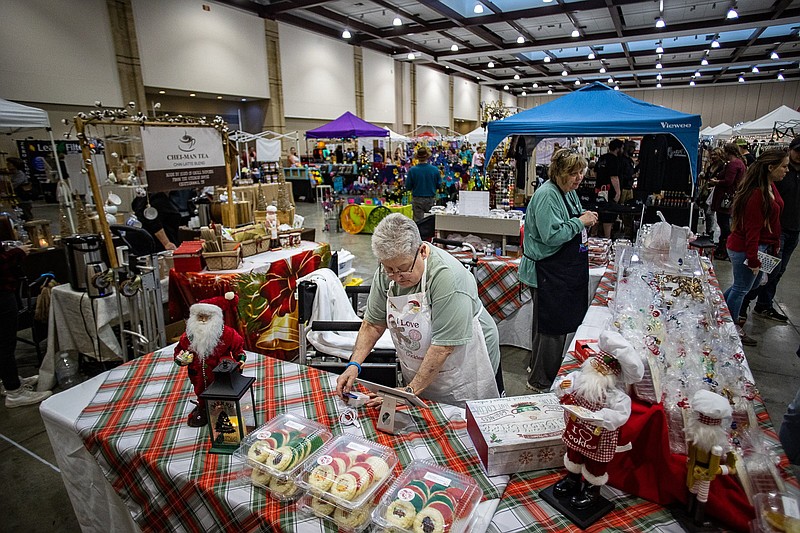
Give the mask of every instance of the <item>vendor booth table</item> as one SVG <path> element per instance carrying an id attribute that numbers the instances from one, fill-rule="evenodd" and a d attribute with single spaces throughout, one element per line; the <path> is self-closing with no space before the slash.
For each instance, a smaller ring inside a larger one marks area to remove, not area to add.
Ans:
<path id="1" fill-rule="evenodd" d="M 245 258 L 240 268 L 232 270 L 185 272 L 170 271 L 169 298 L 169 313 L 172 320 L 178 320 L 188 317 L 189 307 L 198 301 L 232 291 L 239 295 L 239 321 L 237 329 L 245 340 L 245 347 L 249 350 L 285 360 L 293 360 L 299 354 L 296 289 L 297 279 L 321 267 L 327 267 L 330 259 L 330 248 L 328 244 L 303 241 L 299 247 L 266 252 Z"/>
<path id="2" fill-rule="evenodd" d="M 447 238 L 447 232 L 456 232 L 463 235 L 471 233 L 481 236 L 497 236 L 501 238 L 501 245 L 502 255 L 506 255 L 507 236 L 520 237 L 521 219 L 506 219 L 476 216 L 456 215 L 437 213 L 435 217 L 435 224 L 436 236 L 440 238 Z"/>
<path id="3" fill-rule="evenodd" d="M 46 353 L 39 370 L 39 390 L 50 390 L 56 385 L 55 372 L 56 353 L 63 351 L 75 351 L 90 356 L 98 361 L 120 361 L 122 352 L 118 337 L 113 328 L 119 321 L 117 298 L 115 294 L 102 298 L 90 298 L 87 293 L 73 290 L 69 284 L 55 286 L 51 291 L 48 321 L 48 336 Z M 167 278 L 161 281 L 162 302 L 167 302 Z M 127 298 L 122 298 L 123 313 L 127 316 L 128 309 Z"/>
<path id="4" fill-rule="evenodd" d="M 295 503 L 281 503 L 267 497 L 264 491 L 237 477 L 241 466 L 231 456 L 208 454 L 209 443 L 205 428 L 189 428 L 185 422 L 194 396 L 184 370 L 174 364 L 172 345 L 117 368 L 43 402 L 40 409 L 78 519 L 85 530 L 125 532 L 146 531 L 234 531 L 333 532 L 337 529 L 297 512 Z M 339 420 L 344 404 L 334 397 L 336 375 L 254 354 L 249 354 L 245 374 L 256 377 L 254 389 L 260 424 L 280 413 L 293 413 L 329 426 L 334 434 L 345 433 L 362 437 L 394 449 L 400 461 L 393 476 L 414 459 L 429 460 L 473 478 L 484 492 L 484 500 L 479 509 L 480 520 L 472 532 L 484 531 L 508 482 L 508 476 L 487 477 L 467 434 L 464 409 L 430 402 L 430 409 L 410 411 L 416 430 L 400 437 L 376 432 L 378 409 L 359 409 L 356 426 L 343 425 Z"/>
<path id="5" fill-rule="evenodd" d="M 684 484 L 686 475 L 685 456 L 670 455 L 663 407 L 659 405 L 649 406 L 634 398 L 631 419 L 624 428 L 620 443 L 631 441 L 635 449 L 647 448 L 649 469 L 652 473 L 648 495 L 650 500 L 674 498 L 687 492 Z M 543 531 L 577 531 L 574 525 L 540 497 L 539 492 L 562 478 L 564 469 L 553 469 L 513 475 L 489 528 L 491 533 L 519 533 L 532 530 L 530 524 L 537 522 Z M 615 505 L 614 510 L 591 526 L 591 531 L 613 530 L 674 532 L 679 533 L 685 531 L 663 505 L 634 496 L 612 487 L 628 484 L 632 493 L 635 489 L 632 477 L 620 473 L 632 471 L 633 467 L 626 459 L 631 452 L 616 455 L 609 468 L 609 483 L 603 491 Z M 616 280 L 612 265 L 605 272 L 586 316 L 576 332 L 575 339 L 596 339 L 612 319 L 612 314 L 607 305 Z M 748 515 L 749 505 L 740 487 L 737 491 L 735 476 L 719 476 L 712 487 L 708 510 L 710 514 L 721 505 L 722 486 L 730 501 L 726 504 L 739 510 L 727 515 L 737 514 L 739 519 Z M 753 402 L 758 425 L 764 436 L 774 449 L 781 450 L 774 428 L 761 398 L 757 396 Z M 569 349 L 558 374 L 563 375 L 577 369 L 580 364 Z M 797 485 L 797 481 L 791 473 L 786 455 L 781 452 L 779 471 L 785 481 Z M 719 286 L 711 271 L 709 275 L 711 285 L 719 292 Z M 730 322 L 730 315 L 723 313 L 724 317 Z"/>

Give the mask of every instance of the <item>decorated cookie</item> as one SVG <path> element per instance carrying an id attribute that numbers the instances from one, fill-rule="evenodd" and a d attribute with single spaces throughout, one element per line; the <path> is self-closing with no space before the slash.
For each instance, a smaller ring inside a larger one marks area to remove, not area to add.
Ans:
<path id="1" fill-rule="evenodd" d="M 370 465 L 374 473 L 374 479 L 381 480 L 387 477 L 389 473 L 389 468 L 386 462 L 382 458 L 375 456 L 370 456 L 365 459 L 365 462 Z"/>
<path id="2" fill-rule="evenodd" d="M 270 462 L 271 466 L 278 470 L 282 471 L 286 470 L 296 463 L 296 458 L 294 453 L 294 449 L 288 446 L 281 446 L 275 450 L 271 455 L 272 455 Z"/>
<path id="3" fill-rule="evenodd" d="M 278 494 L 287 495 L 291 494 L 297 490 L 296 486 L 292 480 L 282 480 L 277 477 L 273 477 L 269 485 L 270 490 Z"/>
<path id="4" fill-rule="evenodd" d="M 332 504 L 316 496 L 312 496 L 310 504 L 311 508 L 318 513 L 326 516 L 330 516 L 334 512 L 335 506 Z"/>
<path id="5" fill-rule="evenodd" d="M 395 499 L 387 508 L 385 518 L 389 524 L 405 529 L 410 529 L 413 525 L 417 510 L 411 502 L 399 499 Z"/>
<path id="6" fill-rule="evenodd" d="M 253 483 L 265 487 L 269 486 L 272 476 L 268 473 L 261 470 L 257 468 L 253 468 L 251 475 L 251 479 Z"/>
<path id="7" fill-rule="evenodd" d="M 248 458 L 259 463 L 266 464 L 269 458 L 272 449 L 268 443 L 262 440 L 258 440 L 252 444 L 248 452 Z"/>
<path id="8" fill-rule="evenodd" d="M 363 482 L 354 474 L 348 472 L 336 478 L 336 479 L 330 489 L 330 493 L 338 498 L 349 501 L 354 499 L 362 489 Z"/>
<path id="9" fill-rule="evenodd" d="M 348 528 L 355 528 L 364 524 L 368 517 L 368 511 L 362 508 L 356 509 L 352 511 L 336 507 L 333 516 L 334 520 L 341 526 Z"/>

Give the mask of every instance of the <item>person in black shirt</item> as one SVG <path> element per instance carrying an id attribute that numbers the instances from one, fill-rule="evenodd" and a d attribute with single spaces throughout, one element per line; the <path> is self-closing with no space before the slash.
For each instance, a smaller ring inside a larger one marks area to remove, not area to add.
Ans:
<path id="1" fill-rule="evenodd" d="M 182 217 L 177 207 L 167 194 L 163 192 L 151 193 L 149 205 L 157 210 L 156 218 L 151 220 L 146 217 L 144 212 L 148 205 L 147 196 L 137 196 L 132 202 L 132 209 L 141 223 L 143 228 L 153 236 L 155 243 L 156 251 L 175 250 L 179 241 L 178 231 L 182 221 Z"/>
<path id="2" fill-rule="evenodd" d="M 741 157 L 744 161 L 747 168 L 755 162 L 755 158 L 751 152 L 750 154 L 748 147 L 747 142 L 744 138 L 740 138 L 736 140 L 737 147 L 738 146 Z"/>
<path id="3" fill-rule="evenodd" d="M 608 152 L 600 157 L 595 168 L 597 174 L 596 187 L 601 191 L 607 191 L 607 196 L 608 204 L 620 204 L 622 189 L 620 181 L 621 168 L 620 156 L 624 143 L 621 139 L 614 139 L 609 144 L 609 148 Z M 602 223 L 604 237 L 610 238 L 613 226 L 617 216 L 615 213 L 601 213 L 599 218 Z"/>

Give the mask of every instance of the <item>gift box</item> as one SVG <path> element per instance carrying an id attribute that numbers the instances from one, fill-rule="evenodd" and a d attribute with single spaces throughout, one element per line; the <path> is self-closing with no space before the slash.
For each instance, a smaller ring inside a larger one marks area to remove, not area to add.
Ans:
<path id="1" fill-rule="evenodd" d="M 547 393 L 534 395 L 471 401 L 467 402 L 466 412 L 468 433 L 489 476 L 561 467 L 566 449 L 561 437 L 565 427 L 563 410 L 555 394 Z"/>
<path id="2" fill-rule="evenodd" d="M 184 241 L 173 253 L 173 259 L 174 269 L 178 272 L 200 272 L 203 268 L 201 252 L 203 248 L 203 241 L 197 240 L 195 241 Z"/>
<path id="3" fill-rule="evenodd" d="M 598 340 L 596 339 L 587 339 L 583 340 L 576 340 L 574 352 L 575 357 L 579 362 L 583 362 L 594 355 L 599 351 Z"/>

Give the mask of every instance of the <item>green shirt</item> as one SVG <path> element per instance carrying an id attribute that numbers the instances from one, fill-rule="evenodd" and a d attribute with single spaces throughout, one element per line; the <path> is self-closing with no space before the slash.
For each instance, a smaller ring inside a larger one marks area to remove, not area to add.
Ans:
<path id="1" fill-rule="evenodd" d="M 496 371 L 498 367 L 500 358 L 499 337 L 496 324 L 483 306 L 478 295 L 477 283 L 471 272 L 459 261 L 448 252 L 437 247 L 427 245 L 431 253 L 427 260 L 427 297 L 431 307 L 431 321 L 432 344 L 439 346 L 459 346 L 468 344 L 472 336 L 472 318 L 477 315 L 485 338 L 492 368 Z M 386 326 L 387 291 L 389 287 L 389 280 L 380 267 L 374 275 L 364 318 L 371 323 Z M 415 286 L 406 289 L 395 284 L 392 295 L 397 296 L 421 292 L 421 282 Z"/>
<path id="2" fill-rule="evenodd" d="M 572 218 L 567 209 L 561 191 L 553 181 L 547 181 L 536 191 L 529 203 L 526 212 L 524 230 L 524 242 L 523 246 L 524 254 L 519 267 L 519 280 L 529 286 L 538 288 L 535 266 L 535 261 L 546 258 L 554 254 L 565 244 L 581 232 L 584 227 L 583 223 L 577 218 Z M 576 191 L 569 191 L 566 195 L 566 200 L 572 212 L 583 214 L 583 209 Z"/>

